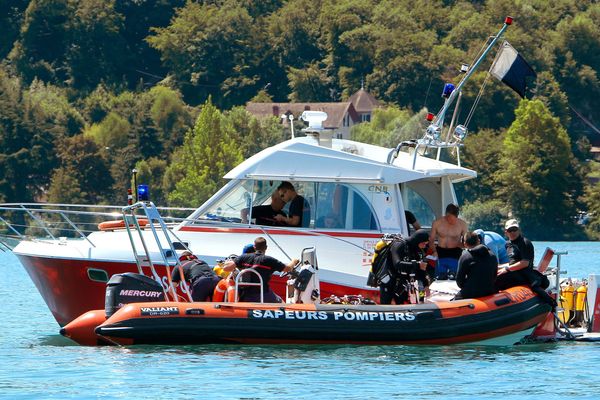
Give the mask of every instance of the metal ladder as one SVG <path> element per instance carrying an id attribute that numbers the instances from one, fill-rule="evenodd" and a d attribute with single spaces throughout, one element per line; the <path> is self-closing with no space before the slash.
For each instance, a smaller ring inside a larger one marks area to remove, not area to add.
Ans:
<path id="1" fill-rule="evenodd" d="M 179 268 L 179 271 L 184 292 L 187 293 L 188 300 L 192 303 L 191 291 L 184 278 L 183 269 L 178 257 L 172 241 L 171 236 L 184 246 L 186 250 L 189 250 L 177 236 L 167 226 L 153 202 L 143 201 L 122 208 L 123 218 L 139 273 L 144 275 L 143 268 L 148 266 L 154 279 L 161 284 L 166 299 L 170 299 L 157 273 L 154 265 L 157 260 L 153 260 L 144 237 L 143 229 L 149 229 L 156 243 L 162 262 L 165 266 L 167 272 L 168 284 L 168 290 L 171 294 L 173 301 L 178 301 L 177 291 L 172 281 L 171 272 L 171 267 L 175 268 Z M 133 227 L 137 233 L 144 252 L 139 254 L 136 246 L 133 231 Z M 144 217 L 148 220 L 148 224 L 142 228 L 139 223 L 139 219 Z M 166 248 L 158 235 L 159 230 L 166 241 Z M 140 211 L 143 212 L 143 216 L 135 213 Z"/>

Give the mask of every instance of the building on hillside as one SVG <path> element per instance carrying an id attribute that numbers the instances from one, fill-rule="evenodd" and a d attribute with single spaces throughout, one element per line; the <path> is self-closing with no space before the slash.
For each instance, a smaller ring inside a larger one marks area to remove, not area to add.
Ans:
<path id="1" fill-rule="evenodd" d="M 292 115 L 294 119 L 298 119 L 304 111 L 322 111 L 327 113 L 328 117 L 323 124 L 324 128 L 332 131 L 333 137 L 344 139 L 349 139 L 352 126 L 365 121 L 370 121 L 373 110 L 380 105 L 378 101 L 370 94 L 362 88 L 350 97 L 349 101 L 343 102 L 303 103 L 265 103 L 249 102 L 246 106 L 246 110 L 257 117 L 267 117 L 272 116 L 279 117 Z M 282 118 L 282 123 L 289 124 L 289 118 Z"/>
<path id="2" fill-rule="evenodd" d="M 359 115 L 361 119 L 361 122 L 370 122 L 372 115 L 374 109 L 380 106 L 379 102 L 368 92 L 362 88 L 352 95 L 349 100 L 353 105 L 356 111 Z"/>

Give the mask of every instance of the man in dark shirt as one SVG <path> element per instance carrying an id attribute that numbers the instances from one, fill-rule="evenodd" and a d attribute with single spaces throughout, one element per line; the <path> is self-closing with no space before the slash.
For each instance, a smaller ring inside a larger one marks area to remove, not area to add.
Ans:
<path id="1" fill-rule="evenodd" d="M 519 285 L 529 285 L 533 277 L 534 247 L 532 243 L 522 235 L 518 221 L 514 219 L 509 219 L 505 225 L 505 233 L 509 240 L 506 244 L 506 248 L 509 259 L 509 265 L 499 270 L 496 282 L 496 288 L 500 290 Z"/>
<path id="2" fill-rule="evenodd" d="M 298 264 L 298 259 L 293 259 L 286 265 L 276 259 L 265 254 L 267 247 L 267 243 L 265 237 L 257 237 L 254 242 L 255 252 L 242 254 L 234 260 L 225 262 L 224 270 L 231 270 L 235 267 L 241 270 L 252 268 L 259 274 L 262 280 L 262 288 L 264 296 L 264 302 L 269 303 L 281 303 L 282 299 L 273 292 L 269 285 L 271 277 L 274 272 L 288 272 Z M 260 288 L 253 286 L 242 286 L 239 291 L 240 295 L 240 301 L 247 302 L 260 302 Z M 258 277 L 252 273 L 247 273 L 242 278 L 243 282 L 248 282 L 259 283 Z"/>
<path id="3" fill-rule="evenodd" d="M 253 219 L 257 225 L 264 225 L 268 226 L 283 225 L 276 220 L 275 216 L 280 215 L 286 218 L 286 214 L 282 210 L 285 204 L 280 195 L 278 190 L 275 190 L 271 196 L 271 203 L 268 205 L 255 206 L 251 208 L 251 215 L 248 215 L 248 208 L 244 208 L 241 212 L 242 222 L 247 223 L 250 216 Z"/>
<path id="4" fill-rule="evenodd" d="M 217 276 L 211 267 L 205 262 L 199 259 L 189 251 L 184 251 L 180 258 L 181 267 L 185 279 L 191 287 L 191 296 L 193 301 L 210 301 L 214 290 L 221 278 Z M 173 271 L 171 279 L 175 283 L 179 283 L 181 280 L 180 268 L 176 266 Z"/>
<path id="5" fill-rule="evenodd" d="M 294 187 L 290 182 L 284 181 L 277 187 L 282 200 L 286 203 L 290 202 L 288 213 L 290 215 L 287 217 L 279 215 L 275 216 L 276 220 L 286 226 L 303 227 L 308 227 L 310 223 L 310 205 L 302 196 L 297 193 Z"/>
<path id="6" fill-rule="evenodd" d="M 495 284 L 498 268 L 498 262 L 496 257 L 490 249 L 480 242 L 478 234 L 474 232 L 469 232 L 466 236 L 464 242 L 466 247 L 461 256 L 458 263 L 458 270 L 456 278 L 456 283 L 461 289 L 455 297 L 455 299 L 472 298 L 487 296 L 496 292 L 494 284 Z"/>
<path id="7" fill-rule="evenodd" d="M 556 300 L 551 297 L 545 290 L 549 285 L 548 278 L 534 269 L 534 247 L 532 243 L 522 235 L 518 221 L 514 219 L 506 221 L 505 228 L 506 234 L 509 240 L 506 244 L 506 247 L 509 258 L 509 265 L 499 270 L 496 282 L 496 289 L 502 290 L 519 285 L 528 285 L 540 298 L 551 306 L 555 310 L 557 306 Z"/>

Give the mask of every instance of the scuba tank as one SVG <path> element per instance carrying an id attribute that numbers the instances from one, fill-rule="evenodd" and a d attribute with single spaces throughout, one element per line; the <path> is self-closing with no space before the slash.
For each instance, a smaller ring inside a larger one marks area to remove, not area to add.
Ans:
<path id="1" fill-rule="evenodd" d="M 567 282 L 566 286 L 560 288 L 560 307 L 564 310 L 558 314 L 562 322 L 566 323 L 569 321 L 573 314 L 572 310 L 574 309 L 574 293 L 575 289 L 570 279 Z"/>
<path id="2" fill-rule="evenodd" d="M 574 298 L 575 307 L 574 324 L 577 326 L 583 326 L 584 320 L 584 315 L 585 305 L 587 298 L 587 286 L 585 280 L 577 289 L 575 299 Z"/>

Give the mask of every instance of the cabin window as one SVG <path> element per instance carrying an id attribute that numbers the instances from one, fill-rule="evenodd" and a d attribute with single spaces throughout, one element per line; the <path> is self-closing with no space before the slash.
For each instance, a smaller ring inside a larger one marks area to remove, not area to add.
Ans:
<path id="1" fill-rule="evenodd" d="M 370 203 L 365 197 L 361 185 L 353 185 L 333 183 L 316 183 L 316 194 L 315 228 L 320 229 L 349 230 L 377 230 L 378 226 L 376 218 Z"/>
<path id="2" fill-rule="evenodd" d="M 341 230 L 378 230 L 379 226 L 372 207 L 372 199 L 368 199 L 364 193 L 369 193 L 367 185 L 354 185 L 337 183 L 315 182 L 292 182 L 297 193 L 305 199 L 305 212 L 302 223 L 302 227 L 309 228 Z M 272 195 L 278 196 L 277 188 L 282 181 L 240 181 L 232 187 L 219 199 L 209 206 L 199 219 L 204 220 L 258 224 L 269 226 L 278 226 L 273 220 L 257 218 L 256 206 L 271 206 Z M 283 207 L 283 213 L 289 214 L 290 202 Z M 250 206 L 253 206 L 250 214 Z"/>
<path id="3" fill-rule="evenodd" d="M 430 227 L 435 219 L 436 218 L 432 208 L 429 203 L 425 198 L 410 187 L 407 186 L 403 189 L 405 193 L 405 203 L 404 205 L 405 209 L 413 213 L 420 225 L 424 227 L 428 226 Z"/>

